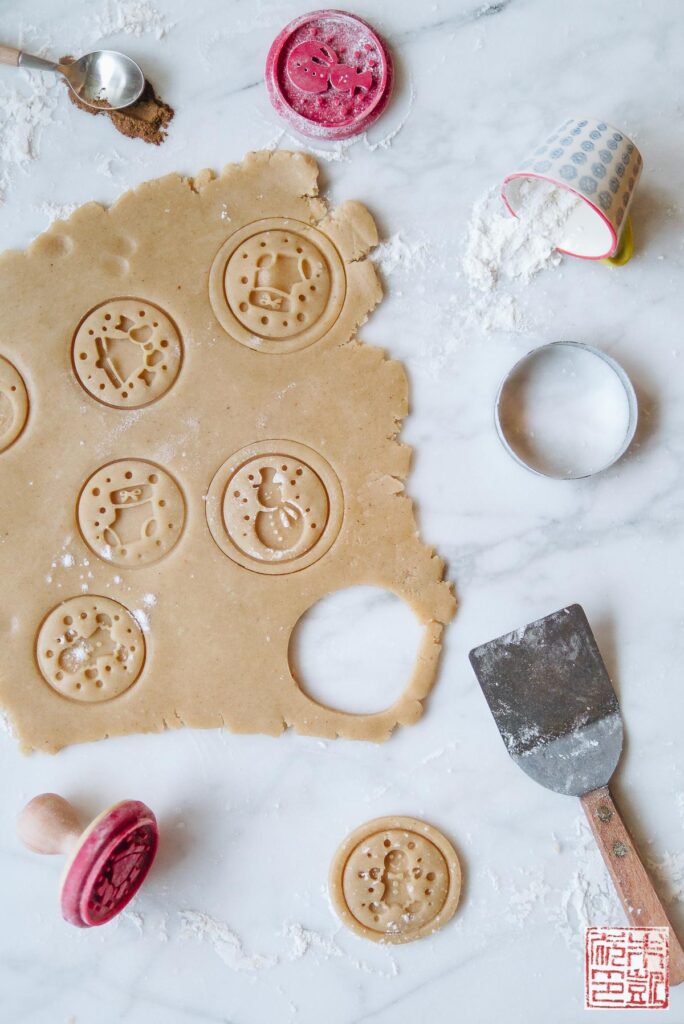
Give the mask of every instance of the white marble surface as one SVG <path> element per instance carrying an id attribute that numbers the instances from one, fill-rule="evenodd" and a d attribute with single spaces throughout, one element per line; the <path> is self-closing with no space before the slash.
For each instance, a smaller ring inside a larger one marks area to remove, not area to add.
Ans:
<path id="1" fill-rule="evenodd" d="M 399 231 L 412 257 L 386 275 L 387 298 L 361 333 L 409 366 L 413 407 L 402 436 L 416 448 L 409 492 L 417 500 L 421 532 L 446 557 L 462 606 L 448 633 L 441 677 L 422 720 L 381 747 L 284 736 L 279 739 L 191 731 L 113 740 L 48 756 L 21 757 L 10 737 L 0 737 L 0 1020 L 10 1023 L 242 1024 L 449 1021 L 574 1024 L 583 1020 L 580 950 L 583 923 L 623 923 L 575 801 L 538 788 L 510 763 L 466 660 L 472 646 L 575 600 L 586 607 L 621 698 L 628 738 L 615 789 L 646 855 L 658 862 L 661 888 L 684 934 L 684 788 L 682 666 L 684 658 L 684 386 L 681 373 L 682 263 L 681 57 L 684 29 L 679 2 L 510 0 L 484 7 L 476 0 L 421 4 L 359 0 L 355 7 L 388 36 L 398 62 L 398 95 L 369 140 L 328 151 L 322 169 L 323 190 L 334 202 L 353 197 L 368 203 L 387 238 Z M 35 46 L 47 41 L 55 54 L 105 43 L 135 56 L 177 111 L 167 143 L 158 150 L 119 138 L 105 121 L 75 112 L 59 89 L 32 162 L 10 175 L 0 213 L 1 246 L 23 247 L 46 226 L 51 205 L 113 200 L 128 186 L 175 169 L 190 173 L 240 158 L 247 149 L 291 145 L 269 108 L 262 80 L 265 52 L 279 28 L 307 5 L 259 0 L 157 0 L 170 31 L 98 37 L 104 4 L 72 0 L 0 0 L 2 38 Z M 523 297 L 533 326 L 526 334 L 491 335 L 463 325 L 463 287 L 455 279 L 470 207 L 548 130 L 573 112 L 602 117 L 630 133 L 642 150 L 646 166 L 634 211 L 639 251 L 623 270 L 571 260 L 537 279 Z M 563 336 L 600 345 L 620 359 L 636 381 L 643 407 L 639 442 L 617 468 L 593 480 L 559 484 L 526 474 L 501 449 L 492 425 L 492 401 L 502 372 L 534 344 Z M 330 912 L 325 891 L 327 863 L 343 834 L 366 818 L 394 812 L 421 815 L 450 834 L 462 855 L 466 878 L 462 905 L 453 924 L 430 940 L 386 951 L 345 933 Z M 46 788 L 63 792 L 87 814 L 126 794 L 145 800 L 159 813 L 164 845 L 145 890 L 118 923 L 84 934 L 61 922 L 56 905 L 57 864 L 26 853 L 14 838 L 14 818 L 23 801 Z M 364 593 L 354 610 L 373 625 L 352 637 L 377 645 L 371 699 L 388 698 L 402 682 L 408 649 L 388 603 Z M 339 619 L 331 613 L 316 623 L 330 638 L 330 669 L 346 687 L 350 640 L 333 642 Z M 668 1019 L 684 1020 L 683 992 L 674 991 Z M 610 1019 L 638 1024 L 646 1014 L 616 1012 Z M 11 69 L 1 69 L 0 89 L 16 87 Z"/>

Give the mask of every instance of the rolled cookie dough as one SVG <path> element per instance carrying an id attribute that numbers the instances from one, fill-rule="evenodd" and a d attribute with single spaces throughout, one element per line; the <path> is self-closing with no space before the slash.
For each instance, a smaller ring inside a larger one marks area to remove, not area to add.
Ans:
<path id="1" fill-rule="evenodd" d="M 396 725 L 416 722 L 436 674 L 442 631 L 456 607 L 439 558 L 420 541 L 411 502 L 403 492 L 410 451 L 396 439 L 408 406 L 404 368 L 356 338 L 356 330 L 381 298 L 379 281 L 366 255 L 378 239 L 370 214 L 356 201 L 329 212 L 317 195 L 317 164 L 305 154 L 255 153 L 216 177 L 205 171 L 193 180 L 173 174 L 128 191 L 109 211 L 89 202 L 35 240 L 26 253 L 10 252 L 0 258 L 0 481 L 0 700 L 22 747 L 54 751 L 69 743 L 185 725 L 277 734 L 289 726 L 307 735 L 383 740 Z M 327 592 L 357 584 L 378 584 L 406 599 L 425 627 L 414 673 L 400 699 L 380 714 L 352 715 L 319 705 L 302 691 L 288 663 L 289 636 L 300 617 Z"/>

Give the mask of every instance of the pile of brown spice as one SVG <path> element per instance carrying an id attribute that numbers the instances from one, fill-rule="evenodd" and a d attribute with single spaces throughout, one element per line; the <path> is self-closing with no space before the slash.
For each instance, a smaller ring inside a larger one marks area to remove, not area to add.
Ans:
<path id="1" fill-rule="evenodd" d="M 159 98 L 150 82 L 146 78 L 144 89 L 139 99 L 128 107 L 117 110 L 111 109 L 105 100 L 97 101 L 94 107 L 82 102 L 67 85 L 70 100 L 78 108 L 93 115 L 104 114 L 108 116 L 115 128 L 124 136 L 135 139 L 139 139 L 158 146 L 165 140 L 169 125 L 174 115 L 173 109 Z M 62 57 L 59 63 L 70 63 L 73 57 Z"/>

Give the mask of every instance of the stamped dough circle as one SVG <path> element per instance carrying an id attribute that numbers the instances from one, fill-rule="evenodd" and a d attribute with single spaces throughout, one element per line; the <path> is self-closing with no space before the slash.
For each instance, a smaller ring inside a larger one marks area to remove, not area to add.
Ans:
<path id="1" fill-rule="evenodd" d="M 440 831 L 422 821 L 408 817 L 384 817 L 366 823 L 347 836 L 335 855 L 330 870 L 330 888 L 333 906 L 344 924 L 361 937 L 391 943 L 404 943 L 429 935 L 443 926 L 454 914 L 460 898 L 461 872 L 458 857 L 452 845 Z"/>
<path id="2" fill-rule="evenodd" d="M 4 357 L 0 356 L 0 453 L 6 450 L 17 440 L 25 425 L 29 410 L 29 403 L 28 394 L 22 377 L 15 367 Z"/>
<path id="3" fill-rule="evenodd" d="M 183 347 L 179 331 L 170 316 L 154 304 L 140 298 L 115 298 L 99 305 L 86 314 L 75 332 L 72 348 L 72 359 L 74 371 L 83 388 L 95 399 L 113 408 L 130 409 L 143 407 L 162 397 L 174 383 L 182 363 Z"/>
<path id="4" fill-rule="evenodd" d="M 247 225 L 228 239 L 215 257 L 210 276 L 210 298 L 215 314 L 226 331 L 239 342 L 258 351 L 270 353 L 288 353 L 307 347 L 325 335 L 339 317 L 346 291 L 346 278 L 343 263 L 333 243 L 318 229 L 299 221 L 285 218 L 273 218 Z"/>
<path id="5" fill-rule="evenodd" d="M 223 552 L 240 565 L 253 571 L 266 574 L 287 574 L 303 569 L 320 559 L 330 548 L 339 533 L 343 515 L 343 497 L 340 484 L 333 470 L 323 457 L 305 445 L 286 440 L 261 441 L 241 449 L 223 464 L 214 476 L 207 495 L 206 510 L 208 525 L 214 539 Z"/>
<path id="6" fill-rule="evenodd" d="M 60 694 L 73 700 L 88 703 L 107 701 L 120 695 L 135 683 L 145 662 L 146 652 L 144 636 L 134 616 L 122 605 L 111 599 L 94 595 L 83 595 L 66 600 L 50 612 L 39 629 L 36 645 L 36 652 L 39 668 L 48 684 Z"/>
<path id="7" fill-rule="evenodd" d="M 127 568 L 146 566 L 159 560 L 173 548 L 181 535 L 185 518 L 185 502 L 179 486 L 167 471 L 153 463 L 138 459 L 125 459 L 110 463 L 97 470 L 85 483 L 78 500 L 77 514 L 80 531 L 86 544 L 103 560 Z"/>

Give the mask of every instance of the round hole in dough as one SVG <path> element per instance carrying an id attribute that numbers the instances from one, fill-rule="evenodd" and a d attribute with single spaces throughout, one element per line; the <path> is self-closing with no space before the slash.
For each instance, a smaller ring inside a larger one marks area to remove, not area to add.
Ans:
<path id="1" fill-rule="evenodd" d="M 396 702 L 408 684 L 416 659 L 423 632 L 420 622 L 408 604 L 391 592 L 372 586 L 354 586 L 326 595 L 310 608 L 298 621 L 290 639 L 289 657 L 291 669 L 302 690 L 318 704 L 352 714 L 370 714 L 384 710 Z"/>

